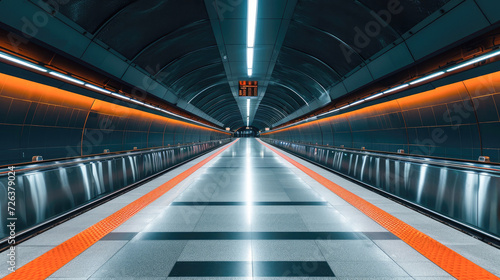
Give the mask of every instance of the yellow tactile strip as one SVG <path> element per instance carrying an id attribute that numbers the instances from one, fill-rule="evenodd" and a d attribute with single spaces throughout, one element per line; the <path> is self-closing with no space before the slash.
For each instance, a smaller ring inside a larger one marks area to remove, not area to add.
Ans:
<path id="1" fill-rule="evenodd" d="M 10 274 L 2 279 L 6 280 L 32 280 L 45 279 L 76 257 L 98 241 L 151 203 L 163 195 L 193 173 L 236 142 L 236 140 L 222 149 L 183 172 L 167 182 L 158 187 L 109 216 L 59 245 Z"/>
<path id="2" fill-rule="evenodd" d="M 319 174 L 299 163 L 272 147 L 259 140 L 265 146 L 326 187 L 369 217 L 405 242 L 454 277 L 458 279 L 500 279 L 491 273 L 437 241 L 367 201 L 327 179 Z"/>

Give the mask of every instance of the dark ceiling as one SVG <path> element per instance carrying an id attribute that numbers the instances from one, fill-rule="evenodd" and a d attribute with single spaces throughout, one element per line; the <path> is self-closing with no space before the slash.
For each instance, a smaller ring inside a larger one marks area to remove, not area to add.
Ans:
<path id="1" fill-rule="evenodd" d="M 445 12 L 442 8 L 451 0 L 334 0 L 260 0 L 258 10 L 254 79 L 259 81 L 261 88 L 258 99 L 252 100 L 252 112 L 251 125 L 263 130 L 287 118 L 313 110 L 332 101 L 331 89 L 343 81 L 353 73 L 370 63 L 374 56 L 402 42 L 412 35 L 411 29 Z M 99 41 L 126 58 L 131 65 L 136 65 L 145 70 L 176 95 L 178 99 L 199 109 L 214 119 L 233 129 L 246 125 L 246 100 L 237 96 L 237 81 L 246 78 L 246 1 L 208 0 L 69 0 L 67 4 L 60 5 L 58 12 L 87 31 L 93 41 Z M 378 78 L 370 72 L 371 79 Z"/>

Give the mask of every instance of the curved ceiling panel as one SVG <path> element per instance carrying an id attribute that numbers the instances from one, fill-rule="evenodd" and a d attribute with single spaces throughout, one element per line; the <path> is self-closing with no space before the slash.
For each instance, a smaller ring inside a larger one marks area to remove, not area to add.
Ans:
<path id="1" fill-rule="evenodd" d="M 295 21 L 291 21 L 283 46 L 303 52 L 316 58 L 323 62 L 338 73 L 343 76 L 363 62 L 362 58 L 354 51 L 352 55 L 347 56 L 344 54 L 352 52 L 352 50 L 336 37 L 308 26 L 303 25 Z"/>
<path id="2" fill-rule="evenodd" d="M 300 72 L 296 69 L 286 65 L 277 64 L 274 69 L 271 82 L 274 82 L 286 88 L 294 93 L 306 103 L 316 98 L 318 98 L 323 94 L 325 94 L 325 90 L 324 87 L 311 77 L 308 74 Z"/>
<path id="3" fill-rule="evenodd" d="M 220 83 L 215 86 L 207 88 L 203 93 L 199 94 L 190 101 L 191 104 L 200 109 L 209 115 L 228 126 L 229 123 L 237 123 L 241 126 L 243 123 L 239 108 L 232 94 L 228 84 L 227 83 Z M 233 112 L 230 114 L 227 112 Z"/>
<path id="4" fill-rule="evenodd" d="M 252 110 L 250 119 L 256 128 L 268 127 L 296 112 L 306 112 L 310 103 L 317 107 L 330 100 L 329 90 L 362 66 L 366 66 L 377 53 L 402 40 L 402 36 L 452 0 L 400 0 L 396 1 L 380 0 L 279 0 L 259 1 L 258 28 L 256 38 L 255 67 L 253 78 L 263 85 L 257 104 Z M 242 115 L 246 113 L 246 104 L 233 96 L 239 80 L 236 76 L 246 77 L 246 5 L 236 5 L 221 17 L 214 9 L 213 1 L 199 0 L 67 0 L 64 5 L 59 5 L 58 11 L 108 46 L 128 59 L 127 63 L 141 67 L 181 100 L 198 108 L 215 119 L 233 128 L 245 125 Z M 41 0 L 50 5 L 53 1 Z M 234 69 L 241 69 L 242 76 Z"/>
<path id="5" fill-rule="evenodd" d="M 186 73 L 171 72 L 161 76 L 160 78 L 164 78 L 160 81 L 167 85 L 179 95 L 183 95 L 186 90 L 191 87 L 195 84 L 200 80 L 206 77 L 215 76 L 224 73 L 224 69 L 222 65 L 218 63 L 213 63 L 215 64 L 211 64 L 197 68 L 195 68 L 190 71 Z"/>
<path id="6" fill-rule="evenodd" d="M 324 87 L 327 88 L 336 84 L 340 81 L 341 77 L 336 71 L 320 60 L 308 54 L 292 49 L 286 47 L 282 47 L 280 54 L 278 57 L 277 64 L 292 66 L 302 73 L 307 73 L 315 79 L 319 83 Z"/>
<path id="7" fill-rule="evenodd" d="M 284 91 L 283 88 L 269 87 L 268 92 L 264 97 L 261 102 L 261 104 L 270 106 L 274 108 L 278 111 L 282 113 L 287 115 L 292 113 L 297 110 L 306 104 L 301 103 L 292 96 L 292 93 Z M 265 106 L 262 108 L 258 108 L 264 111 L 274 111 Z"/>
<path id="8" fill-rule="evenodd" d="M 155 74 L 158 79 L 168 87 L 175 87 L 175 84 L 185 76 L 194 75 L 201 75 L 195 79 L 199 80 L 212 75 L 225 74 L 224 70 L 222 66 L 220 57 L 218 55 L 217 47 L 211 47 L 203 49 L 191 53 L 180 58 L 163 67 L 160 71 Z"/>
<path id="9" fill-rule="evenodd" d="M 58 5 L 58 11 L 82 27 L 93 35 L 100 27 L 102 25 L 128 5 L 137 0 L 108 0 L 104 1 L 100 0 L 67 0 L 64 4 Z M 47 4 L 51 5 L 54 1 L 44 0 Z"/>
<path id="10" fill-rule="evenodd" d="M 324 32 L 324 36 L 332 35 L 338 38 L 350 46 L 365 59 L 368 58 L 389 44 L 396 40 L 399 36 L 392 28 L 384 28 L 375 20 L 373 15 L 369 9 L 358 1 L 346 0 L 338 0 L 334 1 L 328 0 L 302 0 L 298 2 L 293 18 L 293 21 L 301 24 L 305 28 L 320 30 Z M 325 48 L 331 46 L 326 44 L 319 45 Z"/>
<path id="11" fill-rule="evenodd" d="M 200 21 L 179 29 L 172 33 L 170 33 L 148 46 L 136 56 L 133 62 L 145 69 L 147 66 L 156 65 L 160 65 L 162 68 L 180 58 L 187 56 L 192 59 L 192 55 L 197 51 L 204 50 L 208 48 L 216 50 L 215 56 L 209 56 L 208 59 L 211 59 L 215 57 L 220 59 L 220 57 L 214 37 L 206 34 L 211 34 L 212 31 L 210 22 L 206 21 Z"/>
<path id="12" fill-rule="evenodd" d="M 392 13 L 390 17 L 391 18 L 385 17 L 393 29 L 400 34 L 403 34 L 433 13 L 452 0 L 436 0 L 428 1 L 406 0 L 399 0 L 400 5 L 397 6 L 397 13 Z M 385 11 L 389 11 L 388 5 L 389 1 L 385 0 L 365 0 L 359 1 L 356 2 L 361 2 L 369 9 L 381 15 L 388 15 Z"/>
<path id="13" fill-rule="evenodd" d="M 203 80 L 202 80 L 188 88 L 179 96 L 190 103 L 194 99 L 200 95 L 205 95 L 211 89 L 223 85 L 227 85 L 227 80 L 225 74 L 220 74 L 218 75 L 210 76 Z"/>
<path id="14" fill-rule="evenodd" d="M 129 59 L 133 58 L 145 48 L 166 35 L 191 24 L 199 21 L 208 19 L 208 15 L 206 11 L 204 0 L 161 1 L 155 0 L 141 0 L 130 4 L 114 17 L 98 32 L 96 37 Z"/>

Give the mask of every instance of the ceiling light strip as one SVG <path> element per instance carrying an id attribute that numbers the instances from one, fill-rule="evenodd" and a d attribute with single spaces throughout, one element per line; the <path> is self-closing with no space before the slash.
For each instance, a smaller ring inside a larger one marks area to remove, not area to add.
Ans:
<path id="1" fill-rule="evenodd" d="M 73 78 L 67 75 L 65 75 L 59 72 L 54 71 L 50 71 L 49 74 L 50 74 L 57 77 L 73 83 L 80 85 L 84 85 L 86 83 L 78 79 Z"/>
<path id="2" fill-rule="evenodd" d="M 253 70 L 255 39 L 256 29 L 258 4 L 257 0 L 248 0 L 247 15 L 247 73 L 250 78 L 253 74 Z"/>
<path id="3" fill-rule="evenodd" d="M 47 69 L 44 68 L 38 65 L 21 59 L 10 55 L 6 53 L 0 52 L 0 58 L 4 59 L 17 64 L 22 65 L 29 68 L 42 72 L 47 72 Z"/>

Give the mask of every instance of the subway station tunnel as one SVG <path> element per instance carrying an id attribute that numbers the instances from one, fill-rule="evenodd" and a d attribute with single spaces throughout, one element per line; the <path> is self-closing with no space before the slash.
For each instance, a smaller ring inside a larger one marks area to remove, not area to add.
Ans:
<path id="1" fill-rule="evenodd" d="M 500 1 L 494 0 L 164 0 L 0 0 L 0 278 L 5 279 L 498 279 L 500 275 Z"/>

